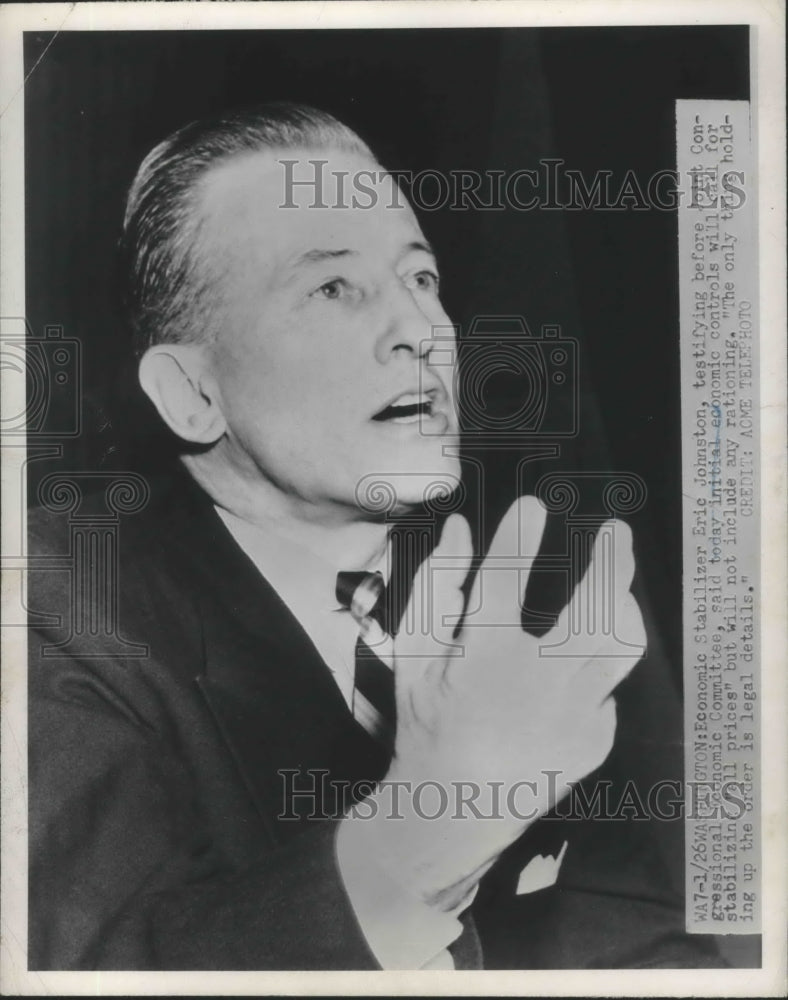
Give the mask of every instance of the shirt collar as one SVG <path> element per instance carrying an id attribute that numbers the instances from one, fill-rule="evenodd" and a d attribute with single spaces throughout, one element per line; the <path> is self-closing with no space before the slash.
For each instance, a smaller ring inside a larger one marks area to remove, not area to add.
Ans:
<path id="1" fill-rule="evenodd" d="M 219 515 L 232 535 L 270 583 L 291 608 L 307 607 L 324 612 L 338 610 L 340 606 L 336 599 L 336 580 L 338 571 L 362 569 L 371 572 L 380 571 L 387 581 L 390 574 L 390 539 L 373 563 L 365 567 L 334 566 L 317 553 L 292 539 L 244 520 L 222 508 L 216 507 Z"/>
<path id="2" fill-rule="evenodd" d="M 350 568 L 331 565 L 321 556 L 290 538 L 252 524 L 217 506 L 218 514 L 235 540 L 279 595 L 301 626 L 332 673 L 348 706 L 352 706 L 355 670 L 355 648 L 360 627 L 350 613 L 336 601 L 336 579 L 338 570 Z M 387 581 L 390 574 L 391 534 L 389 541 L 374 564 L 362 568 L 368 571 L 380 570 Z M 381 635 L 381 642 L 376 648 L 377 655 L 391 664 L 390 638 Z"/>

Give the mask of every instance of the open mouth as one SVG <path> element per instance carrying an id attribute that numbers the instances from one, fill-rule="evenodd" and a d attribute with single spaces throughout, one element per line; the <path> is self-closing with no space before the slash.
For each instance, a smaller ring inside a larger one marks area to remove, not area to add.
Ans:
<path id="1" fill-rule="evenodd" d="M 406 423 L 416 422 L 425 417 L 431 417 L 433 413 L 433 397 L 428 393 L 404 393 L 371 417 L 374 421 L 381 422 Z"/>

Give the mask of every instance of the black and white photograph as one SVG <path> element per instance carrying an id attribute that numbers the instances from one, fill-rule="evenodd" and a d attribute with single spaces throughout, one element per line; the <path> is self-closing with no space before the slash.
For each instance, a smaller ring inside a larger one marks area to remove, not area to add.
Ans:
<path id="1" fill-rule="evenodd" d="M 531 995 L 782 995 L 785 988 L 785 393 L 784 10 L 780 4 L 691 4 L 606 13 L 604 4 L 537 4 L 89 3 L 4 6 L 2 91 L 3 665 L 3 993 L 46 994 L 488 993 Z"/>

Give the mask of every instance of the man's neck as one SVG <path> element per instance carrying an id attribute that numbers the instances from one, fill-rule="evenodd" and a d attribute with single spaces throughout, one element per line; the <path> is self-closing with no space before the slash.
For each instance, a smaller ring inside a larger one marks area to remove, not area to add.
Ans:
<path id="1" fill-rule="evenodd" d="M 190 456 L 184 459 L 184 465 L 192 476 L 218 506 L 238 518 L 262 530 L 284 538 L 313 553 L 329 564 L 341 569 L 359 570 L 377 565 L 386 550 L 387 527 L 384 522 L 363 519 L 361 512 L 351 508 L 343 509 L 336 505 L 319 505 L 285 494 L 273 484 L 262 479 L 251 481 L 226 469 L 217 469 L 213 463 L 204 461 L 201 456 Z"/>

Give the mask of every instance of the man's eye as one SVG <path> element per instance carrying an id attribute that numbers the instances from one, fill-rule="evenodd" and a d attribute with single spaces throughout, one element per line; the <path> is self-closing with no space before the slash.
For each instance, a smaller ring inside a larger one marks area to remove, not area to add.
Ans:
<path id="1" fill-rule="evenodd" d="M 324 283 L 318 288 L 314 294 L 328 300 L 335 300 L 340 298 L 345 289 L 344 282 L 340 279 L 333 279 Z"/>
<path id="2" fill-rule="evenodd" d="M 420 291 L 425 291 L 437 294 L 439 287 L 439 277 L 434 271 L 428 270 L 421 270 L 411 275 L 407 281 L 410 287 Z"/>

